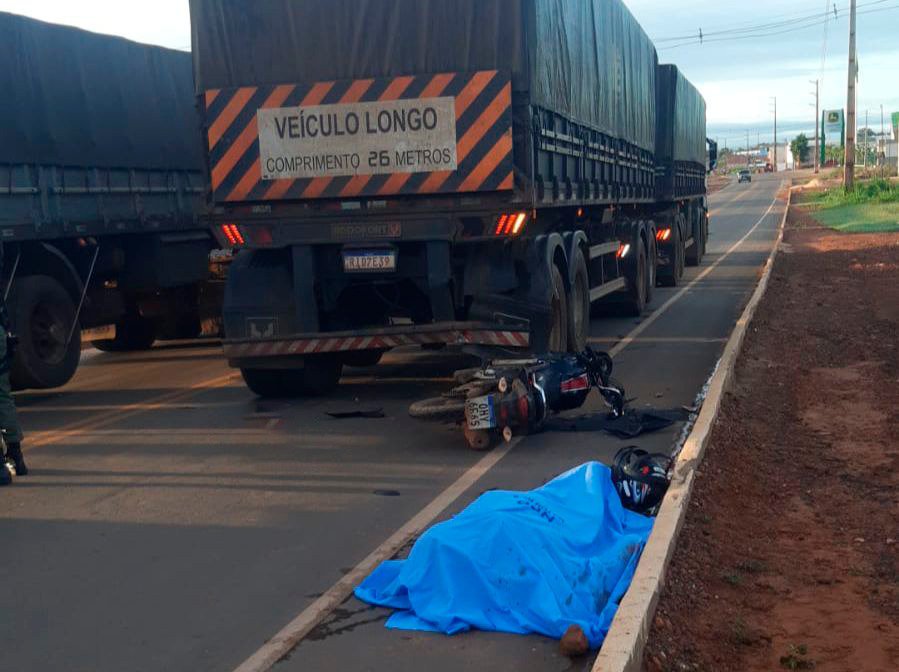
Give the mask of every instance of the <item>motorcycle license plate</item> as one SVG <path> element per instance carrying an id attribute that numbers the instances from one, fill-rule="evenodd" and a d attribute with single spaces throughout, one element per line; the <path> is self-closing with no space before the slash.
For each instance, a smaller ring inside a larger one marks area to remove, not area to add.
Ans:
<path id="1" fill-rule="evenodd" d="M 488 395 L 486 396 L 478 397 L 467 400 L 465 410 L 466 419 L 469 429 L 474 430 L 492 429 L 496 427 L 496 421 L 493 400 L 492 396 Z"/>

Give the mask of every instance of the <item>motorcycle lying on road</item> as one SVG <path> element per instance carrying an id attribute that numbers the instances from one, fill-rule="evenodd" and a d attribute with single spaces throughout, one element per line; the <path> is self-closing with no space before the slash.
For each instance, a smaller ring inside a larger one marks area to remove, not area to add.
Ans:
<path id="1" fill-rule="evenodd" d="M 607 353 L 594 351 L 588 347 L 584 352 L 575 354 L 553 353 L 528 359 L 493 360 L 482 367 L 458 371 L 455 375 L 456 387 L 439 397 L 417 401 L 410 406 L 409 413 L 414 418 L 431 421 L 453 422 L 461 424 L 469 446 L 476 450 L 487 450 L 501 440 L 509 441 L 517 434 L 531 434 L 541 431 L 550 415 L 582 407 L 593 388 L 598 390 L 613 417 L 619 417 L 624 413 L 625 389 L 611 377 L 613 362 Z"/>

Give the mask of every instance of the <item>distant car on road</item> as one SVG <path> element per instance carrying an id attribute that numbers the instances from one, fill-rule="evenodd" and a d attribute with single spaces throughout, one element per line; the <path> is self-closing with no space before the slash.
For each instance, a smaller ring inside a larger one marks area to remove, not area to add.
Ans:
<path id="1" fill-rule="evenodd" d="M 738 183 L 747 182 L 751 182 L 752 180 L 751 173 L 748 169 L 744 169 L 739 171 L 738 179 Z"/>

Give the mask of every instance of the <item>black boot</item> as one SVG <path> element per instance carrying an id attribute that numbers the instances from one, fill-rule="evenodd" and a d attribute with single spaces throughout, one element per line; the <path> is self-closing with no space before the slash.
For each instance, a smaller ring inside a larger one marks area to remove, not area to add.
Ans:
<path id="1" fill-rule="evenodd" d="M 24 476 L 28 474 L 28 469 L 21 449 L 21 445 L 18 441 L 13 443 L 9 443 L 7 447 L 7 457 L 14 465 L 17 476 Z"/>
<path id="2" fill-rule="evenodd" d="M 5 486 L 12 484 L 13 479 L 11 474 L 7 466 L 6 458 L 2 454 L 2 450 L 0 450 L 0 487 Z"/>

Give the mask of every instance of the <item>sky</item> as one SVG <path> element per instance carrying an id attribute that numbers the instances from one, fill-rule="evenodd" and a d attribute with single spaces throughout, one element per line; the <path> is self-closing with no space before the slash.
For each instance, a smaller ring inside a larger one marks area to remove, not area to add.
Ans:
<path id="1" fill-rule="evenodd" d="M 779 140 L 793 137 L 800 131 L 814 132 L 814 86 L 809 80 L 821 80 L 821 109 L 844 108 L 846 104 L 849 0 L 624 0 L 657 45 L 661 62 L 676 63 L 704 94 L 708 104 L 709 134 L 732 147 L 745 146 L 747 130 L 751 145 L 771 139 L 773 131 L 773 97 L 777 96 Z M 178 49 L 191 48 L 188 0 L 0 0 L 0 10 Z M 858 88 L 859 125 L 864 125 L 865 110 L 869 111 L 869 124 L 879 131 L 881 103 L 886 114 L 899 110 L 899 0 L 858 0 L 858 49 L 860 69 Z M 825 43 L 825 7 L 829 8 Z M 704 35 L 703 44 L 697 44 L 700 29 Z M 769 27 L 746 32 L 763 24 Z"/>

